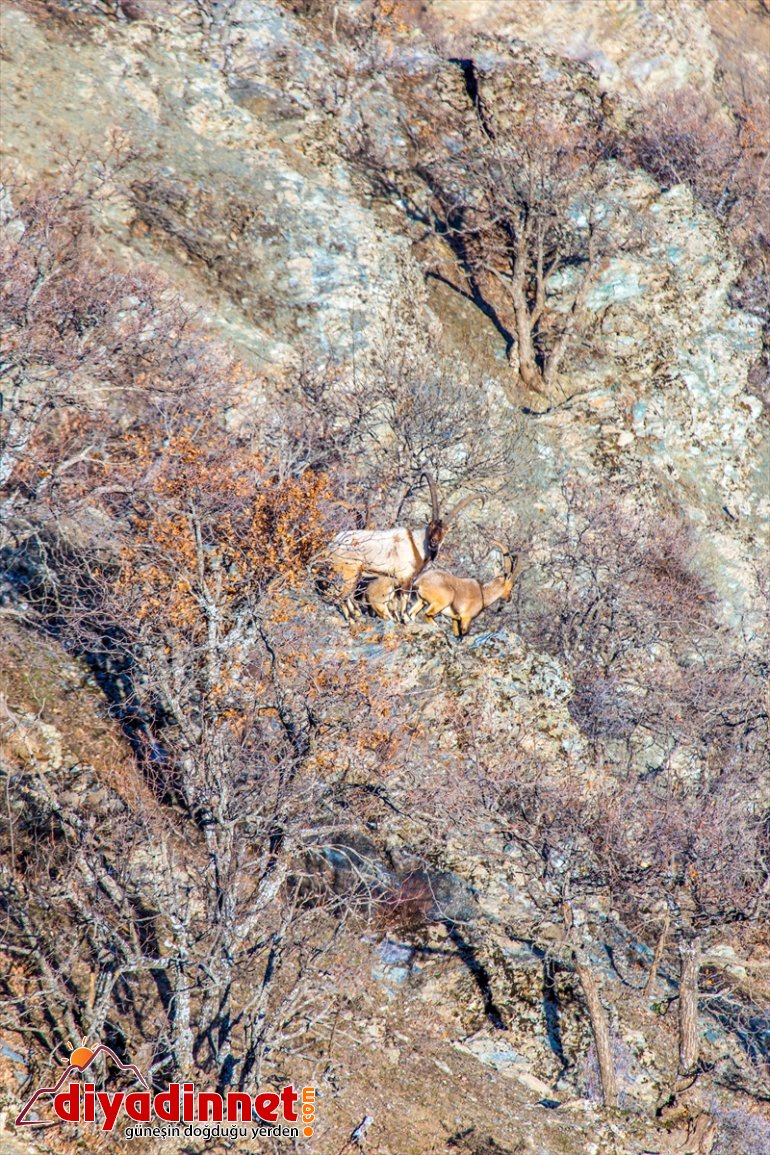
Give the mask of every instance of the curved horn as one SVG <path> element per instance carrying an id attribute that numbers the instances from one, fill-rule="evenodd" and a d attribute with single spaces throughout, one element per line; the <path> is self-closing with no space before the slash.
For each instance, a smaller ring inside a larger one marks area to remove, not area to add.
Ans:
<path id="1" fill-rule="evenodd" d="M 436 484 L 432 474 L 428 470 L 423 470 L 420 479 L 421 481 L 424 477 L 427 481 L 430 489 L 432 508 L 432 520 L 437 522 L 440 518 L 440 511 Z"/>
<path id="2" fill-rule="evenodd" d="M 512 573 L 514 563 L 510 548 L 509 546 L 495 539 L 492 543 L 493 548 L 499 549 L 501 553 L 503 562 L 504 573 L 508 575 Z"/>
<path id="3" fill-rule="evenodd" d="M 447 524 L 469 505 L 474 502 L 479 501 L 483 505 L 486 499 L 484 495 L 478 494 L 473 494 L 460 500 L 446 515 L 444 520 Z"/>
<path id="4" fill-rule="evenodd" d="M 413 487 L 411 484 L 404 493 L 400 501 L 395 514 L 395 522 L 398 522 L 401 516 L 403 508 L 407 500 L 412 495 Z"/>

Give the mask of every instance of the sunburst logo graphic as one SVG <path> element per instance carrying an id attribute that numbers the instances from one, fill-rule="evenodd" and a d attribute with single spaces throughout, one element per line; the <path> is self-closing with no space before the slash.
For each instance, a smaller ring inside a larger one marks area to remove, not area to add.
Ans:
<path id="1" fill-rule="evenodd" d="M 26 1118 L 39 1098 L 45 1095 L 56 1095 L 74 1072 L 84 1073 L 100 1054 L 106 1054 L 120 1070 L 131 1072 L 137 1079 L 145 1090 L 149 1092 L 149 1086 L 142 1073 L 136 1065 L 123 1063 L 113 1050 L 104 1044 L 99 1044 L 94 1050 L 86 1046 L 86 1038 L 82 1038 L 80 1046 L 71 1051 L 69 1058 L 69 1064 L 64 1070 L 56 1084 L 51 1087 L 39 1087 L 25 1104 L 15 1121 L 15 1126 L 31 1126 L 42 1127 L 53 1126 L 62 1120 L 58 1119 L 51 1122 Z"/>

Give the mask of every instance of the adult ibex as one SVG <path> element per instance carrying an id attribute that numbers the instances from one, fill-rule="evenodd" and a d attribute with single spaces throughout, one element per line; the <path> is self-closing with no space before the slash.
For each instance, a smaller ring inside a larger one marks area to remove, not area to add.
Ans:
<path id="1" fill-rule="evenodd" d="M 340 532 L 331 540 L 324 557 L 324 562 L 341 579 L 338 593 L 345 616 L 349 618 L 357 611 L 354 598 L 358 584 L 362 579 L 383 577 L 392 579 L 395 583 L 394 589 L 405 589 L 424 568 L 427 563 L 435 559 L 452 520 L 471 502 L 484 499 L 475 494 L 462 499 L 442 519 L 435 481 L 431 474 L 425 471 L 420 476 L 428 481 L 431 497 L 431 519 L 420 533 L 400 526 L 385 530 L 349 530 Z"/>
<path id="2" fill-rule="evenodd" d="M 494 543 L 502 553 L 503 573 L 484 584 L 475 579 L 461 578 L 440 569 L 428 570 L 418 575 L 413 584 L 417 599 L 408 616 L 412 621 L 424 608 L 427 619 L 434 620 L 436 615 L 442 614 L 451 618 L 455 635 L 460 639 L 467 634 L 470 624 L 483 610 L 489 608 L 499 601 L 510 601 L 515 580 L 523 565 L 518 556 L 512 557 L 509 549 L 499 543 Z"/>

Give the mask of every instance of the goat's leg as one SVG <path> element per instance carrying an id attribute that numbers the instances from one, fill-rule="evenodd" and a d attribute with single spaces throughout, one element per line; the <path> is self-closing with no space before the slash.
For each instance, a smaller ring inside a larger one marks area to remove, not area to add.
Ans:
<path id="1" fill-rule="evenodd" d="M 444 613 L 448 607 L 439 603 L 433 603 L 428 605 L 425 614 L 426 619 L 437 625 L 437 628 L 441 628 L 440 624 L 436 621 L 436 617 Z"/>
<path id="2" fill-rule="evenodd" d="M 375 598 L 369 600 L 370 607 L 376 616 L 381 619 L 389 621 L 393 620 L 386 601 L 382 601 Z"/>
<path id="3" fill-rule="evenodd" d="M 421 597 L 420 593 L 416 593 L 416 599 L 414 605 L 406 613 L 407 620 L 411 622 L 415 620 L 417 616 L 429 603 Z"/>
<path id="4" fill-rule="evenodd" d="M 355 600 L 355 595 L 360 579 L 360 570 L 357 570 L 345 578 L 339 590 L 339 599 L 342 612 L 347 622 L 352 622 L 355 617 L 360 617 L 361 613 L 360 608 Z"/>
<path id="5" fill-rule="evenodd" d="M 374 579 L 367 584 L 364 596 L 369 607 L 376 616 L 383 620 L 390 621 L 394 620 L 393 613 L 393 603 L 395 591 L 395 583 L 387 578 L 381 577 Z"/>
<path id="6" fill-rule="evenodd" d="M 398 609 L 399 619 L 402 623 L 406 623 L 412 620 L 412 611 L 414 607 L 415 613 L 419 613 L 424 603 L 415 590 L 409 589 L 402 589 L 398 591 Z M 416 597 L 416 607 L 411 606 L 413 597 Z"/>
<path id="7" fill-rule="evenodd" d="M 350 598 L 345 598 L 340 601 L 339 605 L 346 622 L 351 623 L 356 615 L 357 617 L 357 609 Z"/>

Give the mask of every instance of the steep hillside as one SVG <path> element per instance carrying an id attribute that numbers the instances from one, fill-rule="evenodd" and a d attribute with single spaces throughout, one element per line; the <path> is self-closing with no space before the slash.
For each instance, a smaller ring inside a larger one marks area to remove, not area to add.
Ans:
<path id="1" fill-rule="evenodd" d="M 4 407 L 0 411 L 0 715 L 3 786 L 0 1148 L 13 1152 L 102 1151 L 111 1140 L 86 1123 L 25 1132 L 11 1122 L 35 1087 L 55 1080 L 81 1037 L 130 1057 L 158 1088 L 179 1077 L 219 1091 L 295 1083 L 318 1092 L 312 1138 L 132 1137 L 136 1152 L 164 1150 L 581 1155 L 759 1155 L 770 1145 L 767 664 L 770 389 L 768 385 L 768 16 L 763 0 L 509 0 L 5 0 L 2 13 Z M 336 532 L 437 522 L 447 533 L 435 565 L 486 582 L 500 572 L 501 542 L 522 562 L 510 599 L 482 610 L 461 641 L 445 619 L 379 620 L 368 610 L 365 569 L 347 622 L 328 542 Z"/>

